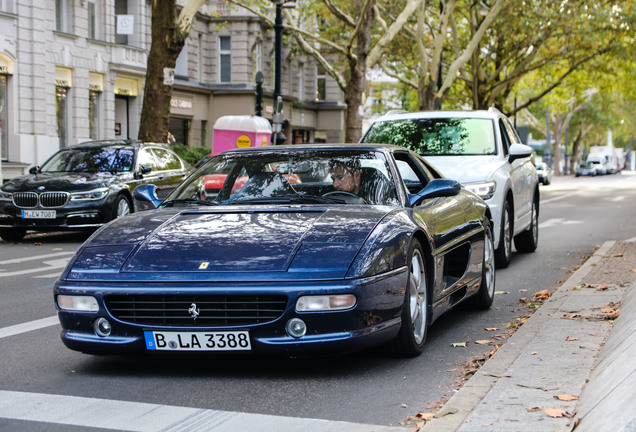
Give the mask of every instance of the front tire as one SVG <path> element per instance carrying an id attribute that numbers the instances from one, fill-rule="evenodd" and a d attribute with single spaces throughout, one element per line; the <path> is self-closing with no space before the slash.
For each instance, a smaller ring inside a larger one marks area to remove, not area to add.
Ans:
<path id="1" fill-rule="evenodd" d="M 508 267 L 511 261 L 513 232 L 512 217 L 512 209 L 509 201 L 506 200 L 503 208 L 502 215 L 500 239 L 499 246 L 495 252 L 495 261 L 497 268 L 504 268 Z"/>
<path id="2" fill-rule="evenodd" d="M 428 288 L 424 255 L 421 245 L 415 241 L 409 253 L 408 277 L 402 314 L 402 322 L 400 330 L 396 337 L 389 345 L 389 351 L 398 357 L 416 357 L 423 351 L 429 322 L 428 309 Z"/>
<path id="3" fill-rule="evenodd" d="M 22 228 L 14 227 L 12 228 L 6 228 L 0 229 L 0 238 L 7 242 L 16 242 L 21 240 L 25 237 L 26 233 L 26 229 Z"/>
<path id="4" fill-rule="evenodd" d="M 538 238 L 539 234 L 538 225 L 538 202 L 536 198 L 532 205 L 531 223 L 529 228 L 515 237 L 514 240 L 516 249 L 520 252 L 530 253 L 535 251 L 538 245 Z"/>
<path id="5" fill-rule="evenodd" d="M 133 212 L 132 206 L 128 198 L 124 195 L 120 195 L 116 198 L 113 209 L 112 219 L 115 219 L 124 216 Z"/>

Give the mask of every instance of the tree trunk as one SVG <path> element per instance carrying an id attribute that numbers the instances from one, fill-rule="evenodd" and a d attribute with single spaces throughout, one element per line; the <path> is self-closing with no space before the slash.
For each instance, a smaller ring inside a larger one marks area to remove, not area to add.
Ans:
<path id="1" fill-rule="evenodd" d="M 179 54 L 185 43 L 185 37 L 177 31 L 177 13 L 176 0 L 163 0 L 152 2 L 152 42 L 147 64 L 147 68 L 139 134 L 139 140 L 150 142 L 167 142 L 170 112 L 170 105 L 172 86 L 163 84 L 164 76 L 164 68 L 174 68 Z"/>
<path id="2" fill-rule="evenodd" d="M 573 143 L 572 150 L 572 157 L 570 161 L 569 172 L 572 173 L 574 172 L 576 163 L 580 161 L 580 143 L 582 136 L 582 130 L 579 130 L 575 139 Z"/>
<path id="3" fill-rule="evenodd" d="M 561 176 L 562 174 L 560 165 L 561 157 L 561 150 L 560 143 L 564 128 L 563 127 L 563 114 L 557 114 L 554 119 L 554 126 L 555 134 L 554 132 L 553 157 L 553 162 L 552 164 L 555 176 Z"/>
<path id="4" fill-rule="evenodd" d="M 367 9 L 366 16 L 359 23 L 359 27 L 356 37 L 356 43 L 353 49 L 353 53 L 348 54 L 348 59 L 350 75 L 348 84 L 345 93 L 345 102 L 348 108 L 346 113 L 345 136 L 345 141 L 349 143 L 354 143 L 359 141 L 362 135 L 362 122 L 360 109 L 363 105 L 363 95 L 366 89 L 366 63 L 370 50 L 370 44 L 371 32 L 374 22 L 375 6 L 374 8 L 375 0 Z M 359 4 L 359 10 L 362 10 L 362 1 Z"/>

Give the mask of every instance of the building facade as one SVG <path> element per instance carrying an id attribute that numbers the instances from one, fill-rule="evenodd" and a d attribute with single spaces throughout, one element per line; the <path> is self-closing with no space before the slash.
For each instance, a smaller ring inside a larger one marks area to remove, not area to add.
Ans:
<path id="1" fill-rule="evenodd" d="M 23 173 L 30 166 L 41 164 L 58 149 L 92 139 L 137 138 L 143 97 L 146 62 L 151 42 L 151 11 L 149 1 L 142 0 L 0 0 L 0 148 L 2 176 L 4 180 Z M 187 145 L 208 147 L 213 151 L 213 125 L 223 115 L 255 114 L 255 77 L 258 70 L 263 73 L 264 105 L 263 116 L 271 119 L 273 111 L 274 30 L 261 19 L 240 8 L 232 8 L 223 1 L 210 0 L 198 13 L 176 66 L 171 105 L 170 131 L 177 141 Z M 343 139 L 345 105 L 342 94 L 333 80 L 322 74 L 313 59 L 284 46 L 282 83 L 284 117 L 289 121 L 284 131 L 288 143 L 322 141 L 337 142 Z"/>

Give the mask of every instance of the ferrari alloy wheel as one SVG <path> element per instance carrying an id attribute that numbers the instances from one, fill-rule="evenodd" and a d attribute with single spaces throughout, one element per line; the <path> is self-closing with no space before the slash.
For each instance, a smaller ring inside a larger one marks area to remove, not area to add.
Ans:
<path id="1" fill-rule="evenodd" d="M 483 257 L 481 281 L 479 289 L 475 295 L 468 299 L 466 305 L 472 309 L 488 309 L 492 304 L 494 299 L 495 285 L 495 268 L 494 245 L 492 230 L 489 223 L 487 221 L 484 227 L 484 253 Z"/>
<path id="2" fill-rule="evenodd" d="M 512 209 L 509 201 L 506 200 L 504 204 L 502 215 L 501 230 L 499 246 L 496 250 L 496 266 L 499 268 L 504 268 L 508 267 L 511 261 L 512 249 L 513 228 L 512 223 Z"/>
<path id="3" fill-rule="evenodd" d="M 532 203 L 531 218 L 531 222 L 529 228 L 525 231 L 516 236 L 514 240 L 516 249 L 520 252 L 534 252 L 538 245 L 538 238 L 539 234 L 538 223 L 538 203 L 536 198 Z"/>
<path id="4" fill-rule="evenodd" d="M 422 249 L 418 242 L 412 246 L 409 256 L 408 280 L 405 295 L 405 300 L 402 313 L 402 324 L 399 332 L 397 336 L 392 342 L 390 347 L 394 354 L 403 357 L 413 357 L 419 355 L 423 350 L 425 340 L 429 321 L 428 312 L 428 295 L 427 288 L 426 269 Z"/>
<path id="5" fill-rule="evenodd" d="M 131 213 L 132 209 L 131 205 L 128 199 L 123 195 L 119 195 L 116 199 L 114 209 L 113 219 L 121 217 Z"/>

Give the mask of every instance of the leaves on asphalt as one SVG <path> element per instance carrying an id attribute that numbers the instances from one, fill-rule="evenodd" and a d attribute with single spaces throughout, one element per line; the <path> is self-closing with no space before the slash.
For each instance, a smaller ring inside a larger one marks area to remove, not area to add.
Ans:
<path id="1" fill-rule="evenodd" d="M 545 413 L 549 416 L 553 418 L 559 418 L 566 417 L 571 418 L 574 414 L 568 412 L 568 411 L 561 409 L 553 408 L 549 408 L 544 410 Z"/>
<path id="2" fill-rule="evenodd" d="M 579 339 L 580 338 L 569 336 L 567 336 L 566 339 L 566 341 L 578 341 Z"/>
<path id="3" fill-rule="evenodd" d="M 489 327 L 484 329 L 487 331 L 497 331 L 500 329 L 496 327 Z"/>
<path id="4" fill-rule="evenodd" d="M 528 407 L 525 409 L 529 412 L 537 412 L 542 410 L 544 408 L 541 406 L 530 406 L 532 407 Z"/>
<path id="5" fill-rule="evenodd" d="M 556 399 L 563 401 L 570 401 L 577 400 L 580 398 L 577 396 L 566 394 L 561 394 L 563 395 L 558 395 L 552 396 Z"/>
<path id="6" fill-rule="evenodd" d="M 467 343 L 465 342 L 460 342 L 456 343 L 452 343 L 452 346 L 455 347 L 466 347 L 467 345 Z"/>

